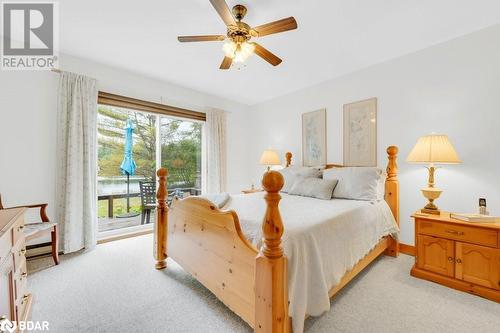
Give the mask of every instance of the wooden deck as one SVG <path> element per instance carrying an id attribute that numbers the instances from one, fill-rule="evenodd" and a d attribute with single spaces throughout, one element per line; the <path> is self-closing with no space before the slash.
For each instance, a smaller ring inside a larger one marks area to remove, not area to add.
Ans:
<path id="1" fill-rule="evenodd" d="M 103 218 L 98 218 L 98 231 L 100 232 L 119 229 L 135 226 L 141 225 L 141 215 L 136 216 L 128 218 L 107 218 L 109 217 Z M 150 224 L 153 224 L 156 216 L 155 211 L 151 212 Z"/>

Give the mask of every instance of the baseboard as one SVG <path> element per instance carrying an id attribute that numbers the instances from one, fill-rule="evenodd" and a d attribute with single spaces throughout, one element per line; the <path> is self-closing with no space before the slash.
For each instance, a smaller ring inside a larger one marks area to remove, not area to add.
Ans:
<path id="1" fill-rule="evenodd" d="M 399 246 L 399 251 L 404 254 L 412 256 L 415 256 L 415 247 L 412 245 L 411 245 L 400 243 Z"/>
<path id="2" fill-rule="evenodd" d="M 128 238 L 135 237 L 139 236 L 153 233 L 153 229 L 147 229 L 145 230 L 140 230 L 132 232 L 117 235 L 113 236 L 109 236 L 104 238 L 98 239 L 97 244 L 101 244 L 113 241 L 120 240 Z"/>

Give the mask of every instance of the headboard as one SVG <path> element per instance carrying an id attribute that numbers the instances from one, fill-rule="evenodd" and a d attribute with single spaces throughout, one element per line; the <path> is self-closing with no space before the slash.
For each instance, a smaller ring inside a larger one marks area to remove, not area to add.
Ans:
<path id="1" fill-rule="evenodd" d="M 386 151 L 387 151 L 388 162 L 386 170 L 387 176 L 385 182 L 385 193 L 384 197 L 391 210 L 399 227 L 399 184 L 397 176 L 398 167 L 397 166 L 397 160 L 398 146 L 389 146 Z M 288 151 L 285 155 L 286 161 L 286 167 L 290 167 L 292 160 L 292 153 Z M 341 167 L 345 167 L 343 165 L 335 164 L 326 164 L 326 169 Z"/>
<path id="2" fill-rule="evenodd" d="M 293 156 L 291 152 L 287 152 L 285 155 L 286 160 L 286 164 L 285 167 L 289 167 L 291 165 L 292 157 Z M 343 167 L 343 165 L 337 164 L 326 164 L 325 169 L 336 168 Z"/>

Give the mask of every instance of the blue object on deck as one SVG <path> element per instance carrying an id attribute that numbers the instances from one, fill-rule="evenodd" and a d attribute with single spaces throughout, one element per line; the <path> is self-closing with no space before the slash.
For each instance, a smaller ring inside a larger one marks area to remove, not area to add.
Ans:
<path id="1" fill-rule="evenodd" d="M 136 164 L 133 158 L 133 128 L 132 123 L 130 119 L 127 120 L 127 125 L 125 129 L 125 137 L 124 158 L 120 167 L 122 173 L 129 176 L 135 174 Z"/>

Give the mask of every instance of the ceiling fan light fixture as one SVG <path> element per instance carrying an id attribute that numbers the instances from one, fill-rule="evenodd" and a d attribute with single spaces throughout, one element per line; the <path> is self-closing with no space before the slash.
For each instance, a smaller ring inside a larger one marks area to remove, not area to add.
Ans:
<path id="1" fill-rule="evenodd" d="M 226 57 L 232 58 L 232 60 L 235 56 L 235 53 L 237 48 L 237 44 L 231 40 L 230 39 L 226 39 L 225 43 L 223 45 L 222 49 Z"/>
<path id="2" fill-rule="evenodd" d="M 240 43 L 236 43 L 228 38 L 222 48 L 225 56 L 231 58 L 236 63 L 243 63 L 254 53 L 255 49 L 255 44 L 246 42 Z"/>
<path id="3" fill-rule="evenodd" d="M 255 50 L 255 46 L 253 43 L 245 42 L 241 44 L 240 52 L 244 55 L 245 59 L 246 58 L 250 57 L 254 52 Z"/>

